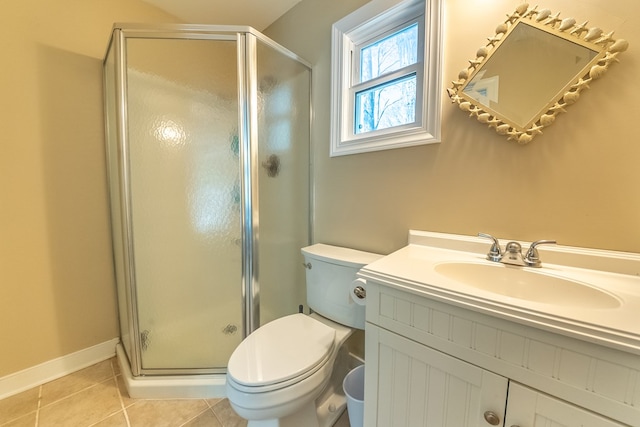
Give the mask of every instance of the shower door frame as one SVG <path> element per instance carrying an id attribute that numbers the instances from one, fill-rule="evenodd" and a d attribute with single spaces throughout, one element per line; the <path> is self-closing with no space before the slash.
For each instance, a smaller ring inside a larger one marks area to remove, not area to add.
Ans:
<path id="1" fill-rule="evenodd" d="M 312 67 L 308 62 L 248 26 L 224 26 L 169 24 L 157 25 L 116 23 L 113 27 L 111 39 L 104 57 L 103 69 L 106 68 L 108 54 L 113 45 L 115 72 L 116 143 L 119 149 L 116 161 L 119 165 L 120 177 L 119 195 L 122 230 L 124 279 L 126 292 L 131 352 L 124 346 L 133 376 L 158 375 L 226 374 L 226 368 L 160 368 L 146 369 L 142 367 L 142 348 L 139 322 L 132 221 L 127 103 L 128 95 L 126 82 L 127 69 L 126 38 L 209 40 L 237 41 L 238 103 L 238 135 L 239 141 L 241 200 L 241 226 L 242 230 L 241 247 L 241 310 L 243 322 L 243 339 L 260 326 L 260 296 L 258 259 L 259 235 L 258 174 L 252 172 L 258 164 L 257 61 L 257 44 L 258 40 L 306 67 L 311 79 Z M 309 242 L 313 241 L 313 184 L 309 179 Z M 311 137 L 309 133 L 309 178 L 313 172 Z M 309 131 L 311 130 L 313 114 L 310 103 L 309 110 Z M 109 127 L 107 119 L 105 125 L 107 138 L 112 138 Z M 108 179 L 111 183 L 111 164 L 107 168 Z M 107 162 L 111 161 L 107 145 Z M 308 95 L 311 101 L 311 84 Z M 104 81 L 105 93 L 107 86 L 105 77 Z M 112 228 L 112 236 L 117 231 Z"/>

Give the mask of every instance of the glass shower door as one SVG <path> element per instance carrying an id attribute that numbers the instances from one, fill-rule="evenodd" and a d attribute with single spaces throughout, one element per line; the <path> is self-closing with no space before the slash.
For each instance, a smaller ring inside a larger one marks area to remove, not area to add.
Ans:
<path id="1" fill-rule="evenodd" d="M 134 274 L 140 353 L 141 374 L 189 369 L 205 372 L 223 371 L 231 353 L 242 339 L 241 268 L 240 166 L 237 130 L 238 124 L 236 37 L 202 40 L 150 38 L 126 38 L 126 66 L 128 141 L 127 147 L 131 230 L 135 269 Z"/>
<path id="2" fill-rule="evenodd" d="M 298 305 L 306 305 L 305 271 L 300 249 L 310 243 L 310 101 L 311 69 L 260 39 L 256 39 L 256 70 L 258 157 L 259 164 L 256 168 L 258 182 L 259 228 L 260 232 L 259 249 L 260 325 L 275 319 L 298 311 Z"/>

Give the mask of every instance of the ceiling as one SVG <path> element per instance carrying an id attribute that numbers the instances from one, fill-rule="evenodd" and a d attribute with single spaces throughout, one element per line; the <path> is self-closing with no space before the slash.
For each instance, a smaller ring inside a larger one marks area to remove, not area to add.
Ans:
<path id="1" fill-rule="evenodd" d="M 242 25 L 249 25 L 259 30 L 263 30 L 294 6 L 302 0 L 143 0 L 181 19 L 186 23 L 197 24 Z"/>

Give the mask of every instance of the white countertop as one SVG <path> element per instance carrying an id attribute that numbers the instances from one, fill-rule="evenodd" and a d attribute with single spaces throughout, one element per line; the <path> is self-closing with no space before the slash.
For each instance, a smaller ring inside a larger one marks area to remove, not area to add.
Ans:
<path id="1" fill-rule="evenodd" d="M 532 301 L 506 296 L 480 289 L 442 275 L 434 270 L 438 264 L 449 262 L 495 264 L 485 258 L 491 242 L 476 237 L 412 231 L 409 245 L 364 267 L 359 273 L 359 277 L 440 301 L 467 308 L 479 312 L 629 352 L 640 354 L 640 277 L 636 271 L 640 268 L 640 255 L 635 254 L 557 246 L 544 252 L 540 246 L 542 268 L 504 266 L 506 268 L 522 268 L 583 283 L 612 295 L 620 301 L 619 307 L 609 308 L 586 308 L 576 304 L 562 305 Z M 552 261 L 561 260 L 569 265 L 546 263 L 545 259 Z M 523 242 L 523 248 L 527 247 L 529 243 Z M 594 268 L 583 268 L 591 264 Z"/>

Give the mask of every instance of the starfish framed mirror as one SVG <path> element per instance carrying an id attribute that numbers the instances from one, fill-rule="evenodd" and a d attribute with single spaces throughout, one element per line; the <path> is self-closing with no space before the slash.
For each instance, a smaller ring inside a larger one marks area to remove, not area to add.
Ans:
<path id="1" fill-rule="evenodd" d="M 590 27 L 586 21 L 578 25 L 574 18 L 561 18 L 559 13 L 554 14 L 548 9 L 531 8 L 524 2 L 495 29 L 496 33 L 478 51 L 467 67 L 463 69 L 447 91 L 452 101 L 471 116 L 520 144 L 525 144 L 541 133 L 543 128 L 552 124 L 559 114 L 566 112 L 566 107 L 576 102 L 592 81 L 601 77 L 620 54 L 628 48 L 628 42 L 622 39 L 613 40 L 613 32 L 605 33 L 598 27 Z"/>

